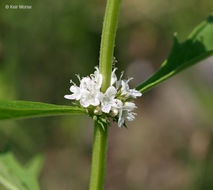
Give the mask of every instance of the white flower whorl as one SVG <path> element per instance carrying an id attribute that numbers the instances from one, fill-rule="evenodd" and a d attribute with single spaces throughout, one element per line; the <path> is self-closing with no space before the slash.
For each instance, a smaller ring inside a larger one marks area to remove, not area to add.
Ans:
<path id="1" fill-rule="evenodd" d="M 80 103 L 81 106 L 85 108 L 89 111 L 96 115 L 101 117 L 103 114 L 104 120 L 111 117 L 115 121 L 117 121 L 119 127 L 125 126 L 125 121 L 131 121 L 135 119 L 135 114 L 133 111 L 136 107 L 135 103 L 130 101 L 136 98 L 142 96 L 142 93 L 134 89 L 130 89 L 128 83 L 132 78 L 126 80 L 122 80 L 123 73 L 118 81 L 118 79 L 115 72 L 118 68 L 114 68 L 111 75 L 111 84 L 104 94 L 101 92 L 102 76 L 99 71 L 98 67 L 95 67 L 95 72 L 88 77 L 83 77 L 82 79 L 78 76 L 80 83 L 79 87 L 71 81 L 72 84 L 70 90 L 73 94 L 63 96 L 67 99 L 74 100 Z"/>

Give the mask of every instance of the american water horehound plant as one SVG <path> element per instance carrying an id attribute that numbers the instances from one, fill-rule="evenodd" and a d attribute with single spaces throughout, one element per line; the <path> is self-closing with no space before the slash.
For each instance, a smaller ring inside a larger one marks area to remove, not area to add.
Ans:
<path id="1" fill-rule="evenodd" d="M 159 70 L 148 79 L 137 86 L 133 89 L 129 88 L 128 83 L 130 79 L 124 80 L 115 75 L 116 68 L 112 68 L 116 32 L 121 1 L 119 0 L 108 0 L 105 14 L 101 41 L 100 52 L 99 65 L 96 69 L 96 72 L 88 77 L 79 78 L 80 85 L 72 83 L 70 90 L 72 93 L 64 97 L 72 100 L 74 106 L 56 105 L 37 102 L 21 101 L 10 101 L 0 100 L 0 120 L 16 119 L 38 117 L 63 115 L 82 114 L 90 116 L 94 121 L 94 134 L 90 185 L 89 190 L 99 190 L 103 189 L 105 171 L 107 144 L 108 129 L 112 121 L 117 122 L 119 127 L 126 126 L 125 120 L 132 121 L 135 117 L 133 111 L 136 106 L 132 101 L 134 98 L 139 97 L 155 86 L 168 79 L 178 73 L 208 57 L 213 55 L 213 15 L 211 15 L 197 27 L 193 31 L 185 41 L 179 42 L 175 33 L 174 38 L 174 43 L 168 58 L 164 61 Z M 19 165 L 11 154 L 7 152 L 0 154 L 0 182 L 6 189 L 13 190 L 38 190 L 39 186 L 37 180 L 41 165 L 41 158 L 37 158 L 27 167 L 23 167 Z"/>

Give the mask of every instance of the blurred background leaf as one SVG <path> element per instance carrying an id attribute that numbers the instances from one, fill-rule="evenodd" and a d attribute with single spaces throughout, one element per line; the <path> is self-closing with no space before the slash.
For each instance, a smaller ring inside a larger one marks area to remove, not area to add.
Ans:
<path id="1" fill-rule="evenodd" d="M 41 167 L 43 158 L 41 156 L 37 156 L 30 164 L 27 168 L 22 167 L 16 160 L 12 154 L 13 153 L 7 152 L 5 153 L 1 153 L 0 156 L 0 184 L 2 184 L 6 189 L 11 190 L 39 190 L 38 180 L 37 179 L 40 172 Z"/>

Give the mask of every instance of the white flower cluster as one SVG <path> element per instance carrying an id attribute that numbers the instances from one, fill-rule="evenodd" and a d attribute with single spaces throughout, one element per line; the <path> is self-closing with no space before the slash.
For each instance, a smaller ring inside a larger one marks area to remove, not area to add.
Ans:
<path id="1" fill-rule="evenodd" d="M 82 79 L 78 76 L 80 82 L 80 86 L 78 86 L 73 82 L 71 80 L 71 84 L 70 91 L 73 93 L 70 95 L 65 95 L 65 99 L 75 100 L 79 102 L 81 106 L 87 109 L 92 115 L 96 115 L 102 117 L 102 116 L 107 118 L 111 117 L 114 121 L 118 122 L 119 127 L 125 125 L 125 121 L 131 121 L 135 119 L 135 114 L 133 111 L 136 107 L 136 105 L 130 101 L 142 95 L 140 92 L 134 89 L 130 89 L 128 84 L 131 79 L 125 80 L 121 79 L 123 75 L 122 73 L 119 80 L 115 74 L 116 68 L 112 71 L 111 78 L 111 84 L 104 94 L 101 91 L 102 80 L 102 76 L 99 71 L 98 67 L 95 67 L 96 71 L 88 77 L 83 77 Z"/>

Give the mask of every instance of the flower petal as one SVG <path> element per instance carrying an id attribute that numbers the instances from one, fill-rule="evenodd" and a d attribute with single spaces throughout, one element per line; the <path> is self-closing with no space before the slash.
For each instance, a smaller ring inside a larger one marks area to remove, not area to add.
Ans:
<path id="1" fill-rule="evenodd" d="M 72 100 L 76 98 L 72 95 L 65 95 L 64 97 L 65 99 L 69 99 Z"/>
<path id="2" fill-rule="evenodd" d="M 117 80 L 117 76 L 116 76 L 115 72 L 117 69 L 118 68 L 114 68 L 111 75 L 111 86 L 115 84 Z"/>
<path id="3" fill-rule="evenodd" d="M 81 98 L 80 103 L 83 107 L 88 107 L 90 105 L 88 101 L 86 100 L 82 100 Z"/>
<path id="4" fill-rule="evenodd" d="M 122 110 L 119 114 L 118 125 L 120 127 L 122 127 L 124 123 L 124 117 L 121 116 L 123 115 Z"/>
<path id="5" fill-rule="evenodd" d="M 111 105 L 107 104 L 106 105 L 102 105 L 102 107 L 101 107 L 103 112 L 105 113 L 109 113 L 111 108 Z"/>
<path id="6" fill-rule="evenodd" d="M 94 98 L 91 102 L 90 104 L 94 106 L 98 106 L 100 104 L 100 100 L 98 98 Z"/>
<path id="7" fill-rule="evenodd" d="M 112 86 L 111 86 L 106 90 L 105 95 L 106 96 L 110 98 L 114 98 L 117 92 L 116 88 Z"/>
<path id="8" fill-rule="evenodd" d="M 131 111 L 135 109 L 136 107 L 135 103 L 131 102 L 125 102 L 123 109 L 129 111 Z"/>

